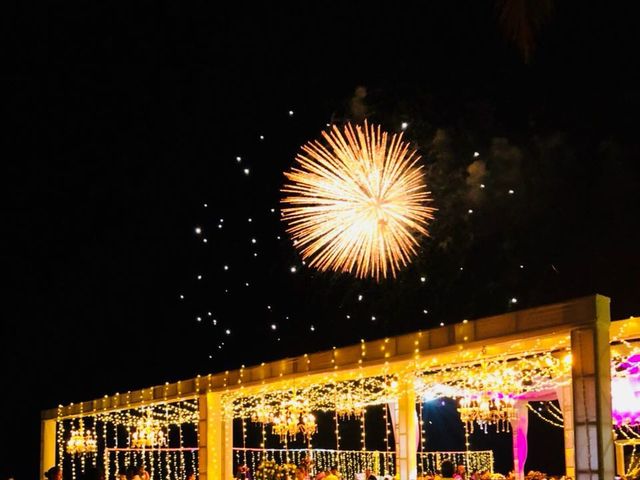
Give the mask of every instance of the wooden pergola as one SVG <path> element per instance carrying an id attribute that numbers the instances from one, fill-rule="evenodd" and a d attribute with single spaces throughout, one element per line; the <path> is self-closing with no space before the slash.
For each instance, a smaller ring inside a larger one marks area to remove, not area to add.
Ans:
<path id="1" fill-rule="evenodd" d="M 276 388 L 295 379 L 306 382 L 323 382 L 330 373 L 335 381 L 352 379 L 354 375 L 376 376 L 396 371 L 405 371 L 417 362 L 428 362 L 430 367 L 459 363 L 463 357 L 468 359 L 501 355 L 506 351 L 515 355 L 550 350 L 561 344 L 570 349 L 572 357 L 571 381 L 563 397 L 566 474 L 579 480 L 613 478 L 615 464 L 611 414 L 610 339 L 640 339 L 640 318 L 633 318 L 611 322 L 608 297 L 596 295 L 574 300 L 455 324 L 305 355 L 147 388 L 74 404 L 42 412 L 41 441 L 41 472 L 56 463 L 56 426 L 58 421 L 89 415 L 190 399 L 199 399 L 199 480 L 233 479 L 233 420 L 223 405 L 223 396 L 241 389 L 243 395 L 249 396 L 269 386 Z M 401 479 L 415 480 L 417 473 L 416 417 L 415 413 L 416 393 L 413 383 L 403 382 L 397 403 L 398 415 L 396 430 L 396 469 Z M 522 471 L 523 465 L 515 465 L 516 471 Z"/>

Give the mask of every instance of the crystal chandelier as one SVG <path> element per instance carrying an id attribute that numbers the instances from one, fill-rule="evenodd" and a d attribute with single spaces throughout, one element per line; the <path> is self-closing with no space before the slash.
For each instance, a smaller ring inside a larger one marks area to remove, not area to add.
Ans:
<path id="1" fill-rule="evenodd" d="M 290 413 L 285 410 L 280 412 L 274 416 L 273 420 L 272 431 L 274 434 L 279 436 L 281 442 L 285 442 L 288 436 L 294 438 L 298 431 L 298 421 Z"/>
<path id="2" fill-rule="evenodd" d="M 153 418 L 151 411 L 147 411 L 146 416 L 139 419 L 136 425 L 135 429 L 131 435 L 131 448 L 163 447 L 167 445 L 167 437 L 159 421 Z"/>
<path id="3" fill-rule="evenodd" d="M 308 402 L 299 400 L 297 397 L 286 401 L 281 404 L 277 414 L 272 417 L 272 432 L 280 437 L 280 441 L 284 442 L 288 439 L 294 439 L 299 432 L 308 440 L 316 433 L 317 427 L 315 416 L 308 411 Z"/>
<path id="4" fill-rule="evenodd" d="M 309 441 L 313 435 L 317 432 L 317 426 L 314 414 L 308 413 L 304 413 L 301 418 L 301 422 L 299 425 L 300 431 L 305 438 Z"/>
<path id="5" fill-rule="evenodd" d="M 71 455 L 79 455 L 91 453 L 95 453 L 97 450 L 97 438 L 94 432 L 90 429 L 85 430 L 82 425 L 79 429 L 71 431 L 71 436 L 66 445 L 66 452 Z"/>
<path id="6" fill-rule="evenodd" d="M 337 398 L 335 403 L 336 413 L 340 419 L 348 419 L 352 417 L 360 417 L 363 413 L 365 409 L 361 403 L 355 400 L 355 399 L 351 392 L 347 392 L 342 394 Z"/>
<path id="7" fill-rule="evenodd" d="M 513 397 L 501 395 L 480 394 L 464 397 L 460 399 L 458 411 L 461 419 L 469 433 L 474 433 L 474 424 L 478 424 L 481 429 L 486 433 L 489 425 L 495 425 L 497 432 L 505 432 L 510 430 L 510 422 L 516 418 L 515 401 Z"/>

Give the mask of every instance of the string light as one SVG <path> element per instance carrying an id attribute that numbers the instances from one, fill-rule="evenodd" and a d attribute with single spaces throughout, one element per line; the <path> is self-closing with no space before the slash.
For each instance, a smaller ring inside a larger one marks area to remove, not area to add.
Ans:
<path id="1" fill-rule="evenodd" d="M 57 409 L 56 424 L 57 451 L 57 464 L 62 469 L 64 464 L 63 460 L 64 446 L 64 425 L 61 416 L 62 405 L 58 405 Z"/>
<path id="2" fill-rule="evenodd" d="M 390 467 L 390 456 L 391 458 L 389 436 L 391 433 L 388 416 L 389 406 L 385 403 L 383 406 L 383 414 L 385 426 L 385 435 L 384 440 L 385 444 L 384 467 L 384 474 L 388 473 L 393 474 L 392 470 Z"/>
<path id="3" fill-rule="evenodd" d="M 510 353 L 511 345 L 500 355 L 478 359 L 477 352 L 461 352 L 457 361 L 450 360 L 447 364 L 439 365 L 436 358 L 416 359 L 392 375 L 363 376 L 362 361 L 367 357 L 367 343 L 361 339 L 357 378 L 337 382 L 331 375 L 320 383 L 314 378 L 286 380 L 252 389 L 249 396 L 242 388 L 230 391 L 227 386 L 225 373 L 225 392 L 222 399 L 224 411 L 238 418 L 248 418 L 247 414 L 256 411 L 256 400 L 263 401 L 267 412 L 277 411 L 281 401 L 299 397 L 305 404 L 304 411 L 309 414 L 313 411 L 333 411 L 336 424 L 336 448 L 340 451 L 339 417 L 340 399 L 349 398 L 354 407 L 363 409 L 360 415 L 361 433 L 365 434 L 366 406 L 385 404 L 398 398 L 398 382 L 412 382 L 418 395 L 429 394 L 467 398 L 479 392 L 500 392 L 499 400 L 514 399 L 532 392 L 549 390 L 569 383 L 572 360 L 563 337 L 553 345 L 544 344 L 546 349 L 538 353 L 539 341 L 532 347 L 529 354 Z M 167 425 L 174 421 L 176 425 L 192 422 L 196 426 L 199 419 L 198 403 L 178 404 L 164 402 L 162 410 L 146 407 L 106 413 L 96 412 L 96 402 L 86 417 L 93 420 L 93 432 L 107 437 L 107 429 L 98 427 L 98 421 L 107 421 L 127 428 L 129 434 L 150 411 L 153 419 L 157 419 Z M 614 378 L 628 375 L 640 366 L 640 357 L 636 357 L 639 348 L 615 337 L 612 341 L 621 342 L 629 349 L 635 348 L 631 354 L 621 355 L 612 350 L 612 374 Z M 178 450 L 167 459 L 167 467 L 175 476 L 184 473 L 185 452 Z M 385 453 L 380 457 L 362 457 L 368 466 L 385 465 L 388 451 L 388 420 L 385 406 Z M 548 403 L 548 414 L 562 423 L 562 412 L 554 403 Z M 424 452 L 425 433 L 422 408 L 420 412 L 421 438 L 420 450 Z M 136 456 L 142 458 L 149 453 L 127 451 L 125 457 L 132 463 Z M 297 424 L 313 425 L 314 434 L 317 428 L 314 417 L 306 422 L 299 415 Z M 337 366 L 339 350 L 334 347 L 332 354 L 333 365 Z M 343 461 L 350 465 L 361 460 L 345 456 Z M 629 425 L 625 425 L 620 435 L 632 435 Z M 61 406 L 58 410 L 58 421 L 63 425 Z M 304 435 L 310 450 L 312 435 Z M 366 451 L 366 435 L 361 435 L 362 446 Z M 85 420 L 82 416 L 78 428 L 86 428 Z M 419 332 L 414 342 L 419 352 Z M 127 392 L 125 404 L 129 406 L 131 397 Z M 266 439 L 263 434 L 262 449 L 266 449 Z M 117 448 L 117 432 L 114 432 L 114 442 Z M 467 430 L 465 438 L 467 448 L 469 439 Z M 182 430 L 179 435 L 182 448 Z M 244 371 L 244 365 L 240 371 L 241 378 Z M 60 427 L 58 436 L 65 429 Z M 164 390 L 167 399 L 167 383 Z M 181 387 L 178 381 L 178 395 Z M 71 465 L 76 468 L 75 460 Z M 421 457 L 421 462 L 428 461 Z"/>
<path id="4" fill-rule="evenodd" d="M 528 402 L 526 404 L 528 409 L 533 412 L 536 416 L 545 422 L 552 425 L 552 426 L 560 428 L 564 428 L 564 424 L 563 423 L 559 423 L 555 421 L 552 419 L 545 417 L 539 410 L 535 408 Z"/>
<path id="5" fill-rule="evenodd" d="M 424 423 L 423 412 L 423 406 L 422 402 L 418 402 L 418 414 L 420 430 L 420 453 L 419 457 L 421 462 L 421 467 L 423 474 L 425 471 L 425 464 L 424 462 L 425 458 L 423 454 L 426 450 L 425 445 L 426 435 Z"/>

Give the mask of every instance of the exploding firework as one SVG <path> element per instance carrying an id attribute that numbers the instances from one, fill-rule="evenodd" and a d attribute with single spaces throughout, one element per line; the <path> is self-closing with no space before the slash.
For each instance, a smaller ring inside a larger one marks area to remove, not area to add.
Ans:
<path id="1" fill-rule="evenodd" d="M 363 127 L 348 124 L 342 129 L 335 126 L 328 132 L 322 132 L 323 141 L 310 141 L 295 158 L 296 164 L 286 175 L 287 181 L 282 190 L 284 194 L 282 215 L 295 246 L 310 266 L 322 271 L 329 270 L 354 273 L 358 278 L 371 277 L 377 279 L 393 276 L 417 254 L 419 235 L 428 235 L 427 225 L 435 209 L 429 206 L 430 198 L 419 157 L 402 138 L 402 134 L 389 135 L 381 129 L 365 122 Z"/>

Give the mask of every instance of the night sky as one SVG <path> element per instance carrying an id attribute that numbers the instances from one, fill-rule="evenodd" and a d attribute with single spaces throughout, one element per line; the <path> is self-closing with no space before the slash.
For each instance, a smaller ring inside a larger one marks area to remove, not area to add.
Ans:
<path id="1" fill-rule="evenodd" d="M 635 16 L 624 5 L 605 2 L 556 2 L 535 37 L 535 47 L 528 59 L 500 26 L 500 2 L 455 0 L 412 5 L 323 2 L 314 6 L 152 2 L 85 4 L 55 2 L 49 9 L 45 39 L 33 50 L 14 44 L 17 62 L 2 78 L 10 95 L 4 106 L 13 128 L 5 152 L 7 203 L 3 204 L 5 296 L 0 349 L 3 386 L 0 480 L 38 478 L 40 409 L 314 351 L 595 293 L 611 296 L 613 319 L 640 314 L 640 229 L 638 225 L 640 162 L 637 121 L 640 102 Z M 279 219 L 280 188 L 301 144 L 317 137 L 326 124 L 366 119 L 398 133 L 406 121 L 405 136 L 421 154 L 438 213 L 414 263 L 396 278 L 374 283 L 343 274 L 321 274 L 303 267 Z"/>

